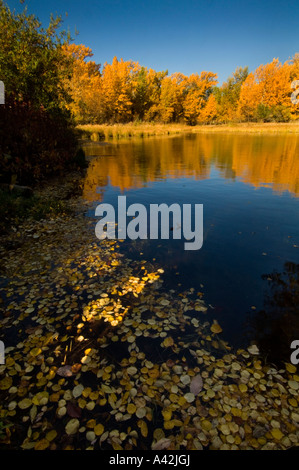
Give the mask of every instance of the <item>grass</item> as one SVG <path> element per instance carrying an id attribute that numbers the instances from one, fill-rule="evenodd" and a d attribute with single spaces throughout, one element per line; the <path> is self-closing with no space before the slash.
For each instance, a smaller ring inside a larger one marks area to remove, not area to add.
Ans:
<path id="1" fill-rule="evenodd" d="M 77 128 L 81 133 L 82 138 L 86 138 L 93 141 L 110 140 L 116 140 L 121 138 L 158 136 L 171 135 L 186 133 L 263 133 L 284 133 L 299 134 L 299 121 L 287 123 L 236 123 L 212 125 L 203 125 L 189 126 L 184 124 L 139 123 L 116 124 L 112 125 L 106 124 L 98 125 L 94 124 L 80 125 Z"/>
<path id="2" fill-rule="evenodd" d="M 185 132 L 192 132 L 192 127 L 188 126 L 185 124 L 171 124 L 149 123 L 128 123 L 126 124 L 117 124 L 111 125 L 107 124 L 97 125 L 80 125 L 76 128 L 81 131 L 83 136 L 95 141 L 117 139 L 121 138 L 158 136 L 179 134 Z"/>

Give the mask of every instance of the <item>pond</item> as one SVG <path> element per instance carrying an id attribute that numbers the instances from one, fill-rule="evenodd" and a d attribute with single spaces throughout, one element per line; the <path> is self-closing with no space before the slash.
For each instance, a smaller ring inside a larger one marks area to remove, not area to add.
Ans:
<path id="1" fill-rule="evenodd" d="M 223 329 L 222 338 L 235 347 L 243 347 L 254 340 L 269 360 L 289 359 L 291 341 L 299 339 L 298 275 L 299 270 L 299 137 L 292 135 L 267 135 L 211 134 L 192 134 L 170 137 L 125 140 L 102 143 L 86 143 L 84 149 L 87 156 L 91 157 L 84 184 L 83 197 L 92 203 L 87 215 L 95 219 L 95 207 L 103 202 L 112 204 L 117 209 L 118 195 L 126 195 L 128 205 L 138 202 L 148 208 L 150 204 L 203 204 L 203 246 L 197 251 L 184 251 L 184 240 L 125 240 L 120 249 L 132 259 L 153 260 L 165 269 L 164 288 L 170 290 L 193 289 L 209 306 L 207 315 L 212 319 L 216 319 Z"/>

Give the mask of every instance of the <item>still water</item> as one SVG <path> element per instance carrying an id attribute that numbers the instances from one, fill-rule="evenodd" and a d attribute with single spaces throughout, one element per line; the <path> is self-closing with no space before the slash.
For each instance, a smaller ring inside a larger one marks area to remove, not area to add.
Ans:
<path id="1" fill-rule="evenodd" d="M 253 340 L 258 343 L 261 350 L 272 361 L 290 357 L 290 343 L 299 337 L 299 138 L 293 135 L 251 135 L 217 134 L 199 135 L 191 134 L 182 136 L 132 140 L 115 143 L 87 143 L 84 148 L 87 156 L 91 157 L 84 185 L 84 198 L 92 203 L 87 215 L 94 218 L 94 209 L 101 202 L 110 203 L 116 208 L 118 195 L 127 195 L 127 204 L 140 203 L 146 206 L 157 203 L 203 204 L 204 221 L 202 249 L 195 251 L 184 251 L 184 240 L 126 240 L 120 248 L 131 258 L 154 260 L 165 269 L 165 288 L 178 291 L 191 288 L 200 293 L 208 306 L 209 320 L 216 318 L 223 329 L 222 338 L 235 347 L 244 346 Z"/>

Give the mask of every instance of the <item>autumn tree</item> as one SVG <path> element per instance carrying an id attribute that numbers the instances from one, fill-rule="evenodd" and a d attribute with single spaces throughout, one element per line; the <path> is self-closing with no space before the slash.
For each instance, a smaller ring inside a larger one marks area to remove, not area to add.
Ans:
<path id="1" fill-rule="evenodd" d="M 210 124 L 216 122 L 218 117 L 218 107 L 216 98 L 214 93 L 211 93 L 206 103 L 206 104 L 201 110 L 197 119 L 198 124 Z"/>
<path id="2" fill-rule="evenodd" d="M 49 26 L 44 28 L 38 18 L 33 15 L 29 15 L 26 8 L 20 13 L 12 12 L 4 2 L 0 0 L 0 78 L 5 84 L 6 96 L 5 105 L 0 107 L 0 178 L 8 181 L 13 175 L 19 183 L 33 181 L 61 168 L 71 159 L 76 145 L 69 113 L 65 105 L 71 100 L 64 85 L 64 81 L 70 72 L 70 64 L 63 51 L 64 45 L 68 43 L 70 38 L 65 32 L 58 33 L 61 23 L 61 19 L 51 16 Z"/>
<path id="3" fill-rule="evenodd" d="M 103 116 L 106 122 L 111 122 L 116 123 L 131 121 L 133 116 L 132 110 L 134 82 L 136 81 L 136 75 L 140 71 L 140 67 L 138 63 L 130 61 L 119 60 L 115 56 L 111 64 L 105 63 L 102 73 L 101 86 L 101 97 L 103 109 Z"/>
<path id="4" fill-rule="evenodd" d="M 217 103 L 217 112 L 218 116 L 217 118 L 218 122 L 224 122 L 233 121 L 237 119 L 238 104 L 242 85 L 248 76 L 248 67 L 238 67 L 236 70 L 227 80 L 221 87 L 215 89 L 214 93 Z"/>
<path id="5" fill-rule="evenodd" d="M 217 76 L 215 73 L 202 71 L 200 75 L 196 74 L 192 74 L 184 80 L 184 99 L 183 108 L 184 118 L 187 124 L 193 125 L 197 123 L 201 111 L 205 106 L 213 87 L 217 82 Z"/>
<path id="6" fill-rule="evenodd" d="M 294 95 L 295 100 L 299 100 L 299 87 L 295 82 L 299 81 L 299 53 L 296 53 L 290 62 L 291 69 L 290 73 L 291 87 L 292 94 L 294 93 L 293 97 Z M 299 103 L 293 103 L 291 99 L 291 118 L 294 120 L 299 119 Z"/>
<path id="7" fill-rule="evenodd" d="M 291 66 L 288 62 L 281 64 L 278 59 L 274 59 L 271 63 L 259 66 L 254 73 L 250 73 L 242 85 L 238 107 L 238 112 L 240 117 L 246 120 L 265 121 L 288 121 L 290 118 L 290 107 L 291 103 L 290 99 L 291 87 Z"/>
<path id="8" fill-rule="evenodd" d="M 186 78 L 183 74 L 177 73 L 173 75 L 164 77 L 161 84 L 161 90 L 159 108 L 159 118 L 163 123 L 177 122 L 183 118 L 184 85 Z"/>
<path id="9" fill-rule="evenodd" d="M 64 53 L 71 63 L 71 70 L 70 77 L 65 80 L 65 86 L 70 94 L 72 99 L 68 106 L 75 118 L 77 123 L 95 123 L 99 122 L 103 119 L 101 101 L 101 82 L 100 65 L 89 59 L 93 56 L 92 50 L 84 45 L 68 44 L 64 46 Z"/>
<path id="10" fill-rule="evenodd" d="M 161 82 L 168 73 L 167 71 L 157 72 L 152 69 L 148 69 L 145 67 L 141 67 L 137 74 L 134 82 L 133 101 L 133 115 L 134 119 L 149 121 L 158 119 L 159 113 L 159 107 L 161 92 Z"/>

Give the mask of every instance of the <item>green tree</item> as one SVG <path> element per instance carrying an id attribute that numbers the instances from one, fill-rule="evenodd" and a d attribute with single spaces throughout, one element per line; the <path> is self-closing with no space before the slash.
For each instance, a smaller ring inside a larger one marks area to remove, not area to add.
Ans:
<path id="1" fill-rule="evenodd" d="M 48 28 L 43 28 L 41 22 L 33 15 L 29 15 L 26 7 L 22 13 L 11 12 L 8 6 L 1 0 L 0 1 L 0 75 L 5 84 L 7 96 L 12 96 L 15 101 L 38 107 L 42 106 L 46 109 L 62 108 L 62 103 L 69 99 L 62 81 L 70 72 L 70 62 L 63 52 L 63 45 L 71 39 L 66 32 L 57 33 L 57 31 L 61 24 L 61 18 L 51 16 Z"/>
<path id="2" fill-rule="evenodd" d="M 246 79 L 248 75 L 248 67 L 238 67 L 235 72 L 231 75 L 223 85 L 215 90 L 214 94 L 218 105 L 218 120 L 223 122 L 226 121 L 234 121 L 237 117 L 237 111 L 240 94 L 242 85 Z"/>
<path id="3" fill-rule="evenodd" d="M 76 142 L 69 113 L 65 105 L 71 100 L 65 87 L 65 80 L 71 73 L 71 63 L 63 51 L 63 47 L 70 39 L 66 32 L 57 33 L 62 19 L 51 16 L 48 28 L 43 28 L 40 21 L 33 15 L 29 15 L 26 8 L 20 13 L 11 10 L 4 2 L 0 0 L 0 79 L 5 83 L 6 97 L 5 105 L 0 107 L 0 179 L 7 182 L 13 176 L 19 183 L 32 182 L 60 169 L 71 160 L 76 149 Z"/>

